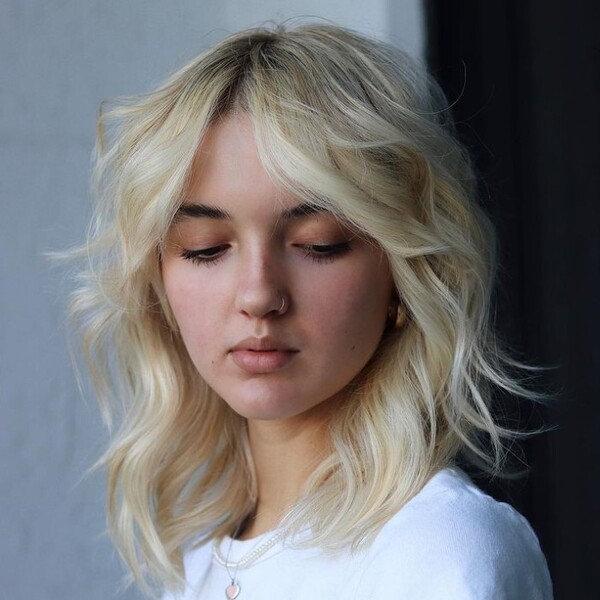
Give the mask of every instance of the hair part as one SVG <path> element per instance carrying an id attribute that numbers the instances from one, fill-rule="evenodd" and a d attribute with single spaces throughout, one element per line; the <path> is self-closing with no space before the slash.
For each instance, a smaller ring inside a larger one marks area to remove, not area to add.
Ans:
<path id="1" fill-rule="evenodd" d="M 312 543 L 330 549 L 367 542 L 433 475 L 463 452 L 497 474 L 502 467 L 506 443 L 519 434 L 500 425 L 493 412 L 492 393 L 496 387 L 521 397 L 536 398 L 517 379 L 517 364 L 500 348 L 489 318 L 495 259 L 493 229 L 475 201 L 474 178 L 466 152 L 455 139 L 445 97 L 421 66 L 397 49 L 348 30 L 328 25 L 308 25 L 287 31 L 256 29 L 234 34 L 183 67 L 154 92 L 121 102 L 100 115 L 94 179 L 96 214 L 83 255 L 87 258 L 72 305 L 105 418 L 110 424 L 116 412 L 120 426 L 100 463 L 107 468 L 109 528 L 122 555 L 140 584 L 149 578 L 171 588 L 183 584 L 182 551 L 186 546 L 229 534 L 253 511 L 257 501 L 256 481 L 243 418 L 233 412 L 202 380 L 187 354 L 163 290 L 160 271 L 161 247 L 182 198 L 199 143 L 212 123 L 241 111 L 251 116 L 261 160 L 277 184 L 302 200 L 329 209 L 383 249 L 390 262 L 404 323 L 386 333 L 372 361 L 352 384 L 347 399 L 331 424 L 332 452 L 306 482 L 305 493 L 284 521 L 290 532 L 312 526 Z"/>

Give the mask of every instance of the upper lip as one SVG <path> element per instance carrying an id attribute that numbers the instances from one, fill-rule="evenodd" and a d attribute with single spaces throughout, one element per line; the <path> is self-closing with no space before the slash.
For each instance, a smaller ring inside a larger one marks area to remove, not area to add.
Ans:
<path id="1" fill-rule="evenodd" d="M 295 351 L 295 349 L 280 341 L 270 336 L 264 337 L 248 337 L 241 341 L 231 348 L 231 351 L 247 350 L 254 351 Z"/>

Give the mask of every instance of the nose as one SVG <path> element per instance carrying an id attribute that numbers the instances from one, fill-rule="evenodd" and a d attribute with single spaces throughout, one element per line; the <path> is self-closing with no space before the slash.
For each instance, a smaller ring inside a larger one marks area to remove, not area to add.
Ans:
<path id="1" fill-rule="evenodd" d="M 281 266 L 276 261 L 269 258 L 263 254 L 245 263 L 241 267 L 236 296 L 236 309 L 245 315 L 254 318 L 276 317 L 287 312 L 290 304 L 289 294 L 287 293 Z"/>

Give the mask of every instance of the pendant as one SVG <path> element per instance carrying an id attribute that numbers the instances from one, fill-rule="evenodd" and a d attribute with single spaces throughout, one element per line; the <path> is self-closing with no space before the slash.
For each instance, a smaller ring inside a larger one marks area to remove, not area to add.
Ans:
<path id="1" fill-rule="evenodd" d="M 225 592 L 226 598 L 229 600 L 235 600 L 239 595 L 241 591 L 241 587 L 233 580 L 232 583 L 226 587 Z"/>

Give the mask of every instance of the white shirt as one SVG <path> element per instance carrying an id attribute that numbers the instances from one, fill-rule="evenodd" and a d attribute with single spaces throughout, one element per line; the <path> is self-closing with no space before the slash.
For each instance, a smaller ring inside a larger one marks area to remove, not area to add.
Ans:
<path id="1" fill-rule="evenodd" d="M 384 525 L 372 543 L 354 554 L 347 552 L 330 556 L 315 548 L 297 548 L 287 542 L 279 541 L 257 560 L 236 573 L 240 588 L 239 600 L 328 600 L 334 598 L 360 600 L 552 600 L 552 586 L 546 563 L 535 535 L 527 521 L 509 505 L 497 502 L 477 488 L 461 470 L 449 467 L 435 475 L 414 498 Z M 212 558 L 212 545 L 208 544 L 190 551 L 184 558 L 187 587 L 182 596 L 165 595 L 163 600 L 225 600 L 225 589 L 232 581 L 226 570 Z M 221 552 L 233 562 L 240 560 L 274 534 L 270 532 L 256 538 L 242 541 L 226 538 L 221 545 Z"/>

